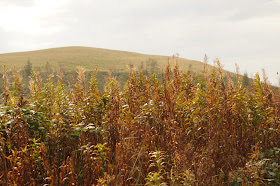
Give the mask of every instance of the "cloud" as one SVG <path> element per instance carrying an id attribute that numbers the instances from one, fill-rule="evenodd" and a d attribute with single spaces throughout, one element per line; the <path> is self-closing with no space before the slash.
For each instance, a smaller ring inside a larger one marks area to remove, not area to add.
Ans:
<path id="1" fill-rule="evenodd" d="M 11 37 L 9 33 L 5 32 L 4 30 L 0 28 L 0 40 L 1 42 L 0 47 L 0 51 L 8 51 L 12 49 L 8 46 L 10 41 L 11 41 Z"/>
<path id="2" fill-rule="evenodd" d="M 52 0 L 45 1 L 41 0 L 36 0 L 32 1 L 28 1 L 24 2 L 31 5 L 29 6 L 22 6 L 22 4 L 27 5 L 23 3 L 15 4 L 17 3 L 7 3 L 7 6 L 0 6 L 0 27 L 4 30 L 8 32 L 13 32 L 31 34 L 49 34 L 57 32 L 62 28 L 56 24 L 54 18 L 54 22 L 49 22 L 49 18 L 52 18 L 52 16 L 56 16 L 57 14 L 61 13 L 60 9 L 65 1 L 59 0 L 56 1 Z"/>
<path id="3" fill-rule="evenodd" d="M 1 0 L 0 5 L 3 6 L 30 6 L 34 4 L 34 1 L 32 0 L 11 0 L 13 1 L 9 0 Z"/>

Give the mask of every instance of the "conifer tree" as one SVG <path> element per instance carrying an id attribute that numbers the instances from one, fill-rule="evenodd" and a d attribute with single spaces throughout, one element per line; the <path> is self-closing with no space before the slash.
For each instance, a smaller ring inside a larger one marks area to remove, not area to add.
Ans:
<path id="1" fill-rule="evenodd" d="M 26 66 L 24 68 L 24 75 L 28 77 L 29 76 L 31 75 L 32 69 L 32 64 L 28 58 L 28 60 Z"/>

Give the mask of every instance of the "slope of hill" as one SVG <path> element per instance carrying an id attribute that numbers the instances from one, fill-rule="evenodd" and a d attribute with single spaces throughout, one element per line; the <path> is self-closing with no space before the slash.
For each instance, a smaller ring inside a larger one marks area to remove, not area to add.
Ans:
<path id="1" fill-rule="evenodd" d="M 99 71 L 106 71 L 110 69 L 123 71 L 127 69 L 127 64 L 133 64 L 134 67 L 139 67 L 144 65 L 144 69 L 146 66 L 146 61 L 152 60 L 157 61 L 158 67 L 160 69 L 167 64 L 168 56 L 150 55 L 143 54 L 131 52 L 112 50 L 98 48 L 86 47 L 76 47 L 66 47 L 46 49 L 34 51 L 22 52 L 0 54 L 0 66 L 5 65 L 9 68 L 14 66 L 22 69 L 26 65 L 28 60 L 32 63 L 34 67 L 44 67 L 47 62 L 56 69 L 62 68 L 65 70 L 74 70 L 78 66 L 84 67 L 85 69 L 90 70 L 95 69 L 97 66 Z M 190 69 L 194 72 L 201 72 L 203 69 L 203 63 L 198 61 L 181 58 L 177 60 L 182 71 Z"/>

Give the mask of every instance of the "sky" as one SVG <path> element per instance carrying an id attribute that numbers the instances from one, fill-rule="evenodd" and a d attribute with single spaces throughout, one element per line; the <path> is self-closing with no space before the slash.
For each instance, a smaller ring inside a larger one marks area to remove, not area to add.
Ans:
<path id="1" fill-rule="evenodd" d="M 203 61 L 205 53 L 209 58 L 209 64 L 213 64 L 214 59 L 218 58 L 226 70 L 235 71 L 235 63 L 239 66 L 241 73 L 247 72 L 249 76 L 253 76 L 257 72 L 261 72 L 265 69 L 270 82 L 277 85 L 280 71 L 280 0 L 170 0 L 53 0 L 0 0 L 0 53 L 16 52 L 50 48 L 68 46 L 84 46 L 120 50 L 150 54 L 171 56 L 177 53 L 184 58 Z"/>

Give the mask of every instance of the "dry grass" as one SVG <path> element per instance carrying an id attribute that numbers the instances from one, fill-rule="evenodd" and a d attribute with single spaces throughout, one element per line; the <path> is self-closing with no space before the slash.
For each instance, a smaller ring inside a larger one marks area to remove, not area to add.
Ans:
<path id="1" fill-rule="evenodd" d="M 109 69 L 118 70 L 127 70 L 127 65 L 131 63 L 137 68 L 141 67 L 141 62 L 144 62 L 144 66 L 147 59 L 151 58 L 157 60 L 160 69 L 166 65 L 168 60 L 167 56 L 152 55 L 148 55 L 137 53 L 122 51 L 104 49 L 87 47 L 64 47 L 58 48 L 47 49 L 35 51 L 0 54 L 0 65 L 5 65 L 10 68 L 14 66 L 22 69 L 26 64 L 29 59 L 34 66 L 35 67 L 44 67 L 47 61 L 53 66 L 58 69 L 61 67 L 65 70 L 75 70 L 76 66 L 81 66 L 87 70 L 91 70 L 98 67 L 99 71 L 108 71 Z M 203 63 L 198 61 L 179 58 L 178 62 L 180 66 L 183 71 L 189 70 L 189 66 L 192 65 L 191 70 L 195 72 L 201 73 L 203 69 Z M 174 60 L 171 57 L 170 61 Z"/>

